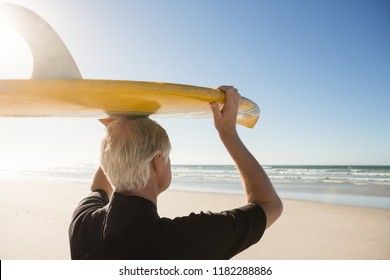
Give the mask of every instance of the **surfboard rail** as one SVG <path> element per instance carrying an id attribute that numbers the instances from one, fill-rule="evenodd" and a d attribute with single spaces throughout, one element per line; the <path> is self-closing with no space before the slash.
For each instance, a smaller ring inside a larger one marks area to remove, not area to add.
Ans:
<path id="1" fill-rule="evenodd" d="M 216 89 L 178 84 L 152 82 L 105 80 L 0 80 L 0 117 L 101 117 L 109 115 L 149 115 L 154 114 L 162 116 L 173 116 L 208 117 L 213 116 L 208 103 L 215 102 L 224 104 L 224 93 Z M 249 127 L 254 127 L 259 117 L 260 111 L 255 103 L 243 97 L 240 101 L 237 123 Z"/>

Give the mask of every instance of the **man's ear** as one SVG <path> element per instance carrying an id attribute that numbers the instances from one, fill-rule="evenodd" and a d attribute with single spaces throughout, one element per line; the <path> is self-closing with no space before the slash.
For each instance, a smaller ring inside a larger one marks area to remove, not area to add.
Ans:
<path id="1" fill-rule="evenodd" d="M 161 154 L 159 153 L 155 155 L 152 161 L 152 166 L 156 173 L 160 173 L 162 169 L 163 163 L 163 158 Z"/>

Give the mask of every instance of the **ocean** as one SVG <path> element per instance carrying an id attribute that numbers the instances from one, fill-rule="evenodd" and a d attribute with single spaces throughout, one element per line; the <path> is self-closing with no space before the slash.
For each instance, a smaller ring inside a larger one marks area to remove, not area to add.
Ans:
<path id="1" fill-rule="evenodd" d="M 390 166 L 295 166 L 269 165 L 264 168 L 279 194 L 283 198 L 349 205 L 390 209 Z M 240 178 L 235 166 L 229 165 L 172 165 L 172 183 L 170 189 L 183 191 L 237 194 L 242 194 L 243 192 L 240 182 Z M 86 184 L 90 183 L 98 164 L 44 164 L 26 165 L 17 164 L 13 165 L 0 166 L 0 177 L 26 177 L 38 179 L 44 177 L 81 182 Z"/>

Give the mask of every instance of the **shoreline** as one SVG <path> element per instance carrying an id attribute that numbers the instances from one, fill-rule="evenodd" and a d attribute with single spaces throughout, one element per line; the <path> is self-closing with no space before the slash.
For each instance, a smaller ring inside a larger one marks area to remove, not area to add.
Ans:
<path id="1" fill-rule="evenodd" d="M 293 165 L 289 166 L 268 166 L 267 169 L 272 182 L 281 198 L 305 201 L 323 202 L 340 205 L 360 206 L 386 209 L 390 209 L 390 169 L 386 166 L 340 166 L 310 166 Z M 175 190 L 195 192 L 239 194 L 243 193 L 240 179 L 236 169 L 233 165 L 173 165 L 173 178 L 170 188 Z M 0 167 L 0 177 L 12 179 L 28 178 L 35 181 L 48 179 L 52 180 L 90 184 L 98 164 L 86 164 L 59 164 L 13 165 L 6 167 Z"/>
<path id="2" fill-rule="evenodd" d="M 273 183 L 274 187 L 282 199 L 321 203 L 338 205 L 373 208 L 390 210 L 390 188 L 386 189 L 380 190 L 383 186 L 378 187 L 374 186 L 375 189 L 369 193 L 362 191 L 350 191 L 340 190 L 343 186 L 347 186 L 350 188 L 357 188 L 360 186 L 349 185 L 337 186 L 336 190 L 333 185 L 328 187 L 332 190 L 326 192 L 322 190 L 317 192 L 315 188 L 311 189 L 309 184 L 303 186 L 296 183 L 295 184 L 283 183 Z M 203 193 L 218 194 L 241 195 L 245 194 L 240 185 L 240 191 L 234 190 L 218 189 L 210 187 L 196 188 L 198 184 L 204 184 L 206 183 L 178 182 L 173 182 L 170 190 L 178 191 L 179 192 Z M 323 187 L 327 185 L 324 183 L 321 184 L 317 184 Z M 284 188 L 288 185 L 288 189 Z M 303 191 L 298 189 L 306 189 Z M 296 186 L 298 190 L 294 189 Z"/>
<path id="3" fill-rule="evenodd" d="M 371 259 L 375 260 L 390 259 L 390 222 L 390 210 L 377 208 L 349 206 L 297 200 L 283 199 L 284 205 L 284 212 L 281 218 L 271 227 L 266 231 L 262 239 L 256 244 L 232 259 L 303 260 L 307 259 L 334 260 L 349 259 L 362 260 Z M 51 179 L 13 179 L 0 177 L 0 222 L 2 229 L 0 233 L 0 259 L 70 259 L 67 230 L 73 210 L 78 202 L 85 196 L 89 194 L 89 184 Z M 187 215 L 191 212 L 210 211 L 221 211 L 245 205 L 245 196 L 238 194 L 224 194 L 192 192 L 173 190 L 169 190 L 160 195 L 158 202 L 160 216 L 173 217 Z"/>

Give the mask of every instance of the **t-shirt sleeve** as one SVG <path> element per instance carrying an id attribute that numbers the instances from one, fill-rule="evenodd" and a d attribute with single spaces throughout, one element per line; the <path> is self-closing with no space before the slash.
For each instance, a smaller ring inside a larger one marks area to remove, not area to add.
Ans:
<path id="1" fill-rule="evenodd" d="M 84 198 L 77 206 L 73 214 L 72 219 L 73 220 L 77 219 L 80 215 L 95 211 L 103 207 L 109 203 L 109 199 L 108 196 L 105 191 L 101 190 L 97 190 L 92 192 L 91 192 L 88 197 Z"/>
<path id="2" fill-rule="evenodd" d="M 182 259 L 229 259 L 259 241 L 265 231 L 266 225 L 266 216 L 262 207 L 253 203 L 236 209 L 225 211 L 220 213 L 204 212 L 197 214 L 192 213 L 187 217 L 182 217 L 174 219 L 167 223 L 172 231 L 169 238 L 165 241 L 167 245 L 165 249 L 168 251 L 172 248 L 177 248 L 171 252 L 171 258 Z"/>
<path id="3" fill-rule="evenodd" d="M 93 192 L 79 203 L 73 214 L 71 223 L 69 227 L 69 235 L 72 259 L 79 259 L 88 251 L 97 246 L 99 240 L 95 238 L 85 238 L 83 232 L 101 232 L 102 222 L 104 218 L 102 208 L 109 203 L 109 199 L 106 193 L 102 190 L 98 190 Z"/>

